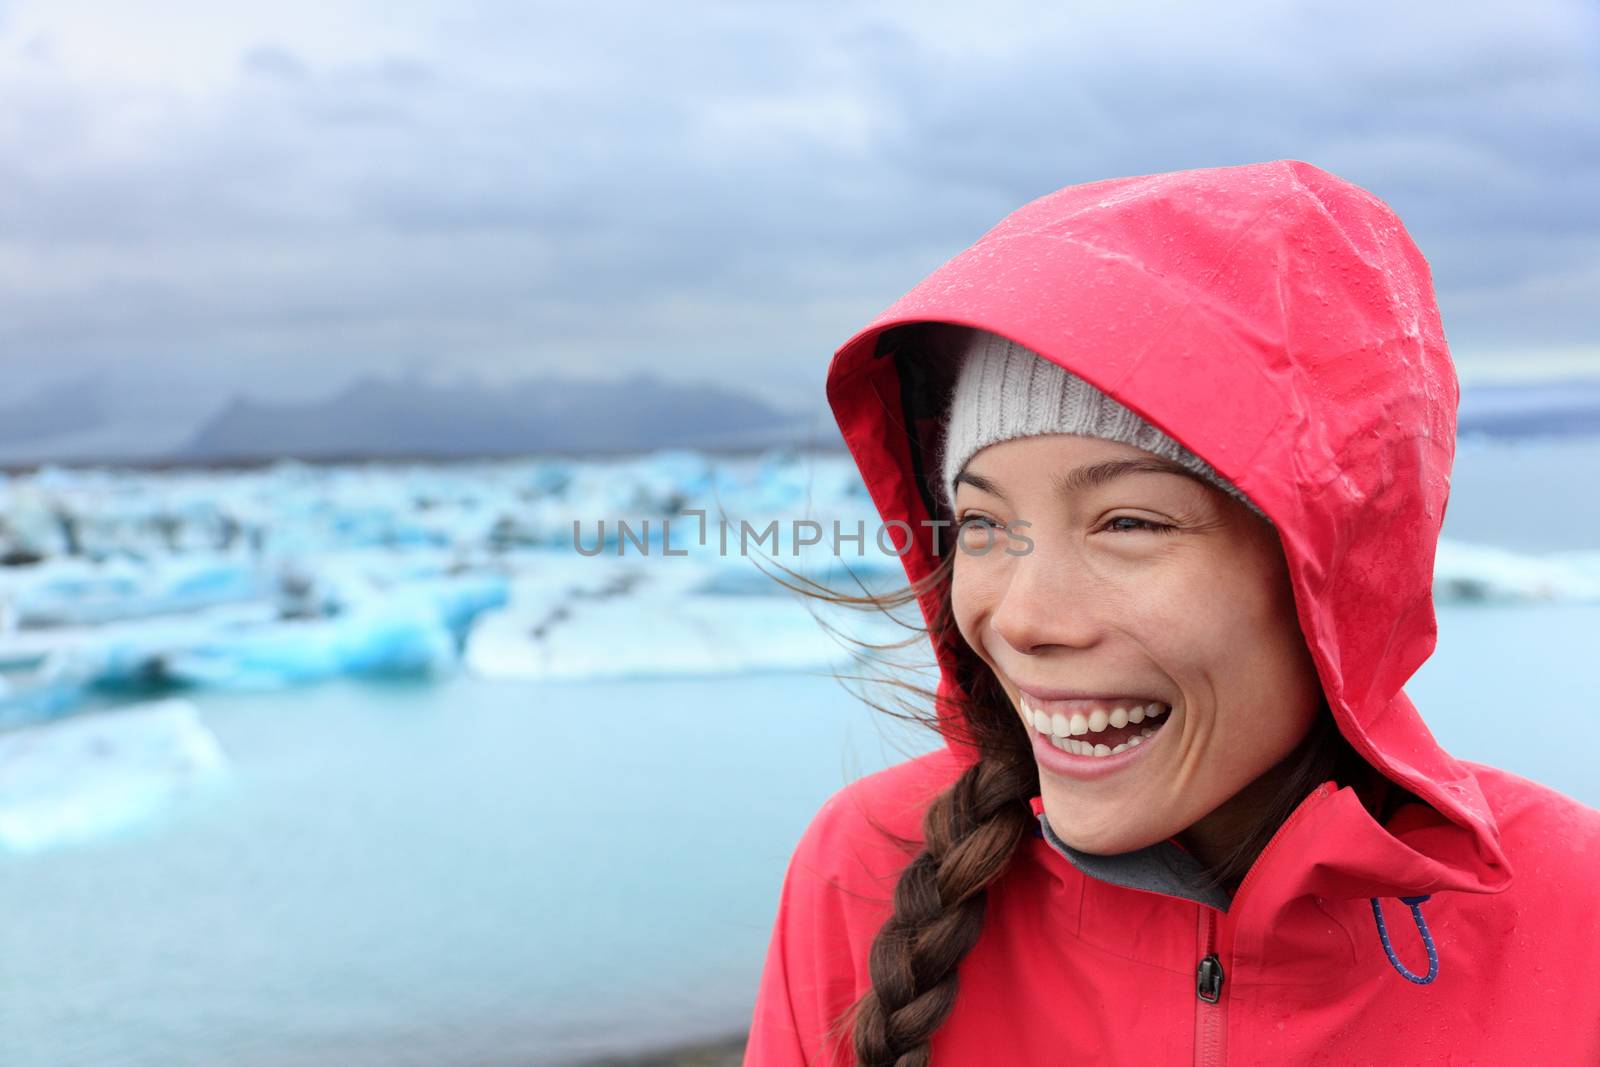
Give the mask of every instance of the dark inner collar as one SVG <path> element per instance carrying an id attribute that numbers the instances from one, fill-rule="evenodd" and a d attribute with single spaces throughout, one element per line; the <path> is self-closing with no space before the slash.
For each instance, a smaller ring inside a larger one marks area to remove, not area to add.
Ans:
<path id="1" fill-rule="evenodd" d="M 1164 841 L 1130 852 L 1112 855 L 1100 855 L 1081 852 L 1064 843 L 1053 831 L 1046 816 L 1041 812 L 1038 816 L 1041 834 L 1050 845 L 1083 873 L 1101 881 L 1130 888 L 1156 892 L 1211 906 L 1226 912 L 1231 902 L 1229 894 L 1221 886 L 1205 886 L 1201 884 L 1203 868 L 1199 860 L 1169 841 Z"/>

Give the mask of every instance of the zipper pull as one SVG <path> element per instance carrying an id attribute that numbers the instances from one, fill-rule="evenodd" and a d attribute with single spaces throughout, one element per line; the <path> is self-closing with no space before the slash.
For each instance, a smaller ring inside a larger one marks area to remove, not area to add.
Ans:
<path id="1" fill-rule="evenodd" d="M 1218 957 L 1214 954 L 1208 954 L 1200 962 L 1197 968 L 1197 994 L 1201 1000 L 1210 1003 L 1218 1002 L 1224 978 L 1224 973 Z"/>

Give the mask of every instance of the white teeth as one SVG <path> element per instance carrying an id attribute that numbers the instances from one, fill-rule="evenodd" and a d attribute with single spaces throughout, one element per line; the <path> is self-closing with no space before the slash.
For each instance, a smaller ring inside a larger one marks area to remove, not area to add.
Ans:
<path id="1" fill-rule="evenodd" d="M 1143 743 L 1144 737 L 1137 736 L 1114 747 L 1109 747 L 1103 744 L 1093 744 L 1075 739 L 1051 736 L 1050 741 L 1056 747 L 1076 755 L 1087 757 L 1100 757 L 1117 754 Z"/>
<path id="2" fill-rule="evenodd" d="M 1023 718 L 1059 748 L 1084 756 L 1102 756 L 1118 753 L 1138 745 L 1155 733 L 1157 726 L 1145 726 L 1139 733 L 1113 748 L 1106 745 L 1077 739 L 1091 733 L 1099 733 L 1110 727 L 1119 729 L 1131 724 L 1137 725 L 1147 720 L 1158 718 L 1170 710 L 1158 702 L 1127 708 L 1115 708 L 1108 712 L 1099 708 L 1086 716 L 1082 714 L 1049 713 L 1033 707 L 1025 699 L 1021 703 Z"/>

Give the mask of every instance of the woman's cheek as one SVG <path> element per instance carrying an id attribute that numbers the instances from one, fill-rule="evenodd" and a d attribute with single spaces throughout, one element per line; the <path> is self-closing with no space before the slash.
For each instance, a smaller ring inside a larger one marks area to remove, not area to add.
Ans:
<path id="1" fill-rule="evenodd" d="M 958 560 L 952 577 L 951 592 L 951 602 L 958 630 L 975 651 L 983 651 L 976 638 L 981 618 L 992 609 L 992 577 L 986 581 L 979 568 L 964 560 Z"/>

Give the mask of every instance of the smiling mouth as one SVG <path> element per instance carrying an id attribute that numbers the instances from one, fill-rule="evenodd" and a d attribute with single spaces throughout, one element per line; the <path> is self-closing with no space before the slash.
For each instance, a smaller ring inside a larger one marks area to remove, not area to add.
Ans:
<path id="1" fill-rule="evenodd" d="M 1131 699 L 1124 701 L 1036 701 L 1024 695 L 1021 702 L 1023 715 L 1032 726 L 1056 747 L 1073 754 L 1085 756 L 1109 756 L 1143 744 L 1166 724 L 1170 708 L 1162 702 Z"/>

